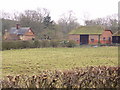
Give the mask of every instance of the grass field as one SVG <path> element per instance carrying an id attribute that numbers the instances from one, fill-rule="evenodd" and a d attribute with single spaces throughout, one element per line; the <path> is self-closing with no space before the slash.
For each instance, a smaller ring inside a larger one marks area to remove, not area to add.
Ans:
<path id="1" fill-rule="evenodd" d="M 90 47 L 86 48 L 82 47 L 84 48 L 46 48 L 28 49 L 10 50 L 2 51 L 3 59 L 2 58 L 3 75 L 11 75 L 22 74 L 22 73 L 31 75 L 32 74 L 37 74 L 42 70 L 49 70 L 61 69 L 59 70 L 70 69 L 76 67 L 82 67 L 84 66 L 99 65 L 116 66 L 118 63 L 118 47 L 96 47 L 98 48 Z"/>

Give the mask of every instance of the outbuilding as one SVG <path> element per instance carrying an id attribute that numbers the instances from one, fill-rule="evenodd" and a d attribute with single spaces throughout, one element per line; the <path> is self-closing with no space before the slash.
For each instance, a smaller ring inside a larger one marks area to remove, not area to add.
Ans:
<path id="1" fill-rule="evenodd" d="M 106 29 L 102 26 L 94 25 L 96 26 L 89 25 L 91 26 L 82 26 L 76 29 L 71 31 L 69 34 L 69 40 L 73 40 L 77 42 L 77 44 L 99 44 L 97 43 L 106 44 L 111 44 L 112 42 L 112 31 L 107 29 Z"/>
<path id="2" fill-rule="evenodd" d="M 120 43 L 120 30 L 118 31 L 117 32 L 113 34 L 112 39 L 112 43 Z"/>

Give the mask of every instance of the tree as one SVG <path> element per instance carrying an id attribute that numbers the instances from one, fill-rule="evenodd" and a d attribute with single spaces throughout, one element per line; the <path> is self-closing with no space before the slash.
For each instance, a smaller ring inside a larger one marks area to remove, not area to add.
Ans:
<path id="1" fill-rule="evenodd" d="M 56 25 L 54 21 L 52 20 L 51 19 L 50 13 L 47 9 L 43 8 L 42 9 L 38 8 L 37 10 L 26 10 L 22 13 L 16 13 L 15 11 L 14 16 L 14 18 L 8 19 L 6 19 L 10 17 L 5 16 L 8 14 L 4 14 L 4 18 L 2 19 L 3 23 L 3 30 L 4 28 L 3 32 L 3 34 L 5 29 L 11 29 L 9 28 L 15 26 L 16 23 L 18 23 L 23 27 L 31 27 L 33 31 L 36 35 L 39 40 L 43 35 L 44 38 L 44 34 L 45 34 L 50 37 L 52 38 L 54 37 L 55 39 L 56 35 L 55 37 L 56 33 L 56 29 L 55 25 Z"/>
<path id="2" fill-rule="evenodd" d="M 11 14 L 7 12 L 1 11 L 1 16 L 0 14 L 1 19 L 11 19 L 12 18 Z"/>
<path id="3" fill-rule="evenodd" d="M 117 14 L 116 14 L 102 18 L 98 18 L 93 20 L 87 20 L 85 21 L 85 25 L 101 25 L 105 27 L 107 29 L 113 30 L 112 31 L 113 33 L 117 31 L 118 29 L 118 25 Z"/>
<path id="4" fill-rule="evenodd" d="M 46 17 L 49 13 L 49 11 L 47 9 L 43 8 L 42 9 L 38 8 L 37 10 L 25 10 L 23 14 L 22 12 L 18 17 L 19 21 L 21 25 L 21 26 L 28 27 L 30 26 L 33 30 L 34 32 L 38 37 L 38 39 L 41 35 L 41 31 L 42 33 L 44 28 L 43 20 L 44 22 L 44 17 Z"/>
<path id="5" fill-rule="evenodd" d="M 73 11 L 68 11 L 67 13 L 62 15 L 62 16 L 58 21 L 58 25 L 61 27 L 59 29 L 64 33 L 62 34 L 66 35 L 72 30 L 78 27 L 79 27 L 79 23 L 77 22 L 77 18 L 72 14 L 74 14 Z"/>
<path id="6" fill-rule="evenodd" d="M 51 16 L 50 18 L 49 13 L 45 18 L 44 16 L 43 23 L 45 27 L 45 28 L 54 29 L 50 27 L 54 26 L 53 25 L 53 22 L 55 21 L 51 20 Z"/>

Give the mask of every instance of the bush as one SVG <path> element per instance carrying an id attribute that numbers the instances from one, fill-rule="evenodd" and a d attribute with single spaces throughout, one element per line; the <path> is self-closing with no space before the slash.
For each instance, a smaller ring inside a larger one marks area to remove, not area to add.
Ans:
<path id="1" fill-rule="evenodd" d="M 50 42 L 50 46 L 53 47 L 58 47 L 59 45 L 59 41 L 55 40 L 51 40 Z"/>
<path id="2" fill-rule="evenodd" d="M 35 41 L 31 40 L 33 41 L 3 41 L 2 44 L 2 50 L 18 49 L 31 48 L 39 48 L 43 47 L 41 48 L 48 47 L 60 47 L 58 46 L 65 47 L 75 47 L 76 45 L 75 41 L 66 41 L 68 40 L 64 41 L 52 40 L 33 40 Z"/>
<path id="3" fill-rule="evenodd" d="M 60 46 L 62 47 L 66 47 L 68 42 L 67 40 L 62 40 L 64 41 L 60 41 Z"/>
<path id="4" fill-rule="evenodd" d="M 2 49 L 2 41 L 0 41 L 0 52 Z"/>
<path id="5" fill-rule="evenodd" d="M 14 42 L 6 41 L 8 42 L 4 41 L 6 42 L 2 42 L 2 50 L 8 50 L 17 48 L 16 45 L 17 47 L 16 43 L 17 44 L 14 40 Z"/>
<path id="6" fill-rule="evenodd" d="M 33 42 L 33 46 L 34 48 L 38 48 L 41 47 L 40 42 L 41 41 L 36 40 L 34 41 Z"/>
<path id="7" fill-rule="evenodd" d="M 60 46 L 65 47 L 75 47 L 77 45 L 75 41 L 71 40 L 67 41 L 69 40 L 65 40 L 60 42 Z"/>
<path id="8" fill-rule="evenodd" d="M 92 67 L 80 68 L 75 68 L 70 70 L 58 71 L 60 70 L 52 71 L 40 71 L 39 75 L 28 76 L 26 75 L 8 76 L 7 76 L 3 79 L 2 79 L 1 83 L 3 88 L 120 88 L 120 83 L 119 85 L 120 79 L 120 67 L 114 67 L 100 66 L 94 67 L 90 66 Z"/>
<path id="9" fill-rule="evenodd" d="M 44 47 L 42 48 L 46 47 L 50 47 L 50 41 L 48 40 L 42 40 L 41 43 L 41 47 Z"/>
<path id="10" fill-rule="evenodd" d="M 17 49 L 30 48 L 33 46 L 31 42 L 30 44 L 30 41 L 5 41 L 3 42 L 2 43 L 2 50 L 8 50 L 13 49 Z"/>
<path id="11" fill-rule="evenodd" d="M 69 47 L 75 47 L 76 46 L 76 42 L 72 40 L 71 40 L 67 42 L 66 46 Z"/>
<path id="12" fill-rule="evenodd" d="M 10 49 L 9 46 L 10 48 L 9 42 L 2 42 L 2 50 L 9 50 Z"/>

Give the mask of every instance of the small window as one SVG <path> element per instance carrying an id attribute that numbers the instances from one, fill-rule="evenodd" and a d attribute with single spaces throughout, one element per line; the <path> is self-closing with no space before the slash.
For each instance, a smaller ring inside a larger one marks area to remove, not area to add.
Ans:
<path id="1" fill-rule="evenodd" d="M 108 37 L 108 41 L 111 41 L 111 37 Z"/>
<path id="2" fill-rule="evenodd" d="M 91 39 L 91 42 L 94 42 L 94 39 Z"/>
<path id="3" fill-rule="evenodd" d="M 104 42 L 105 41 L 105 37 L 103 37 Z"/>

